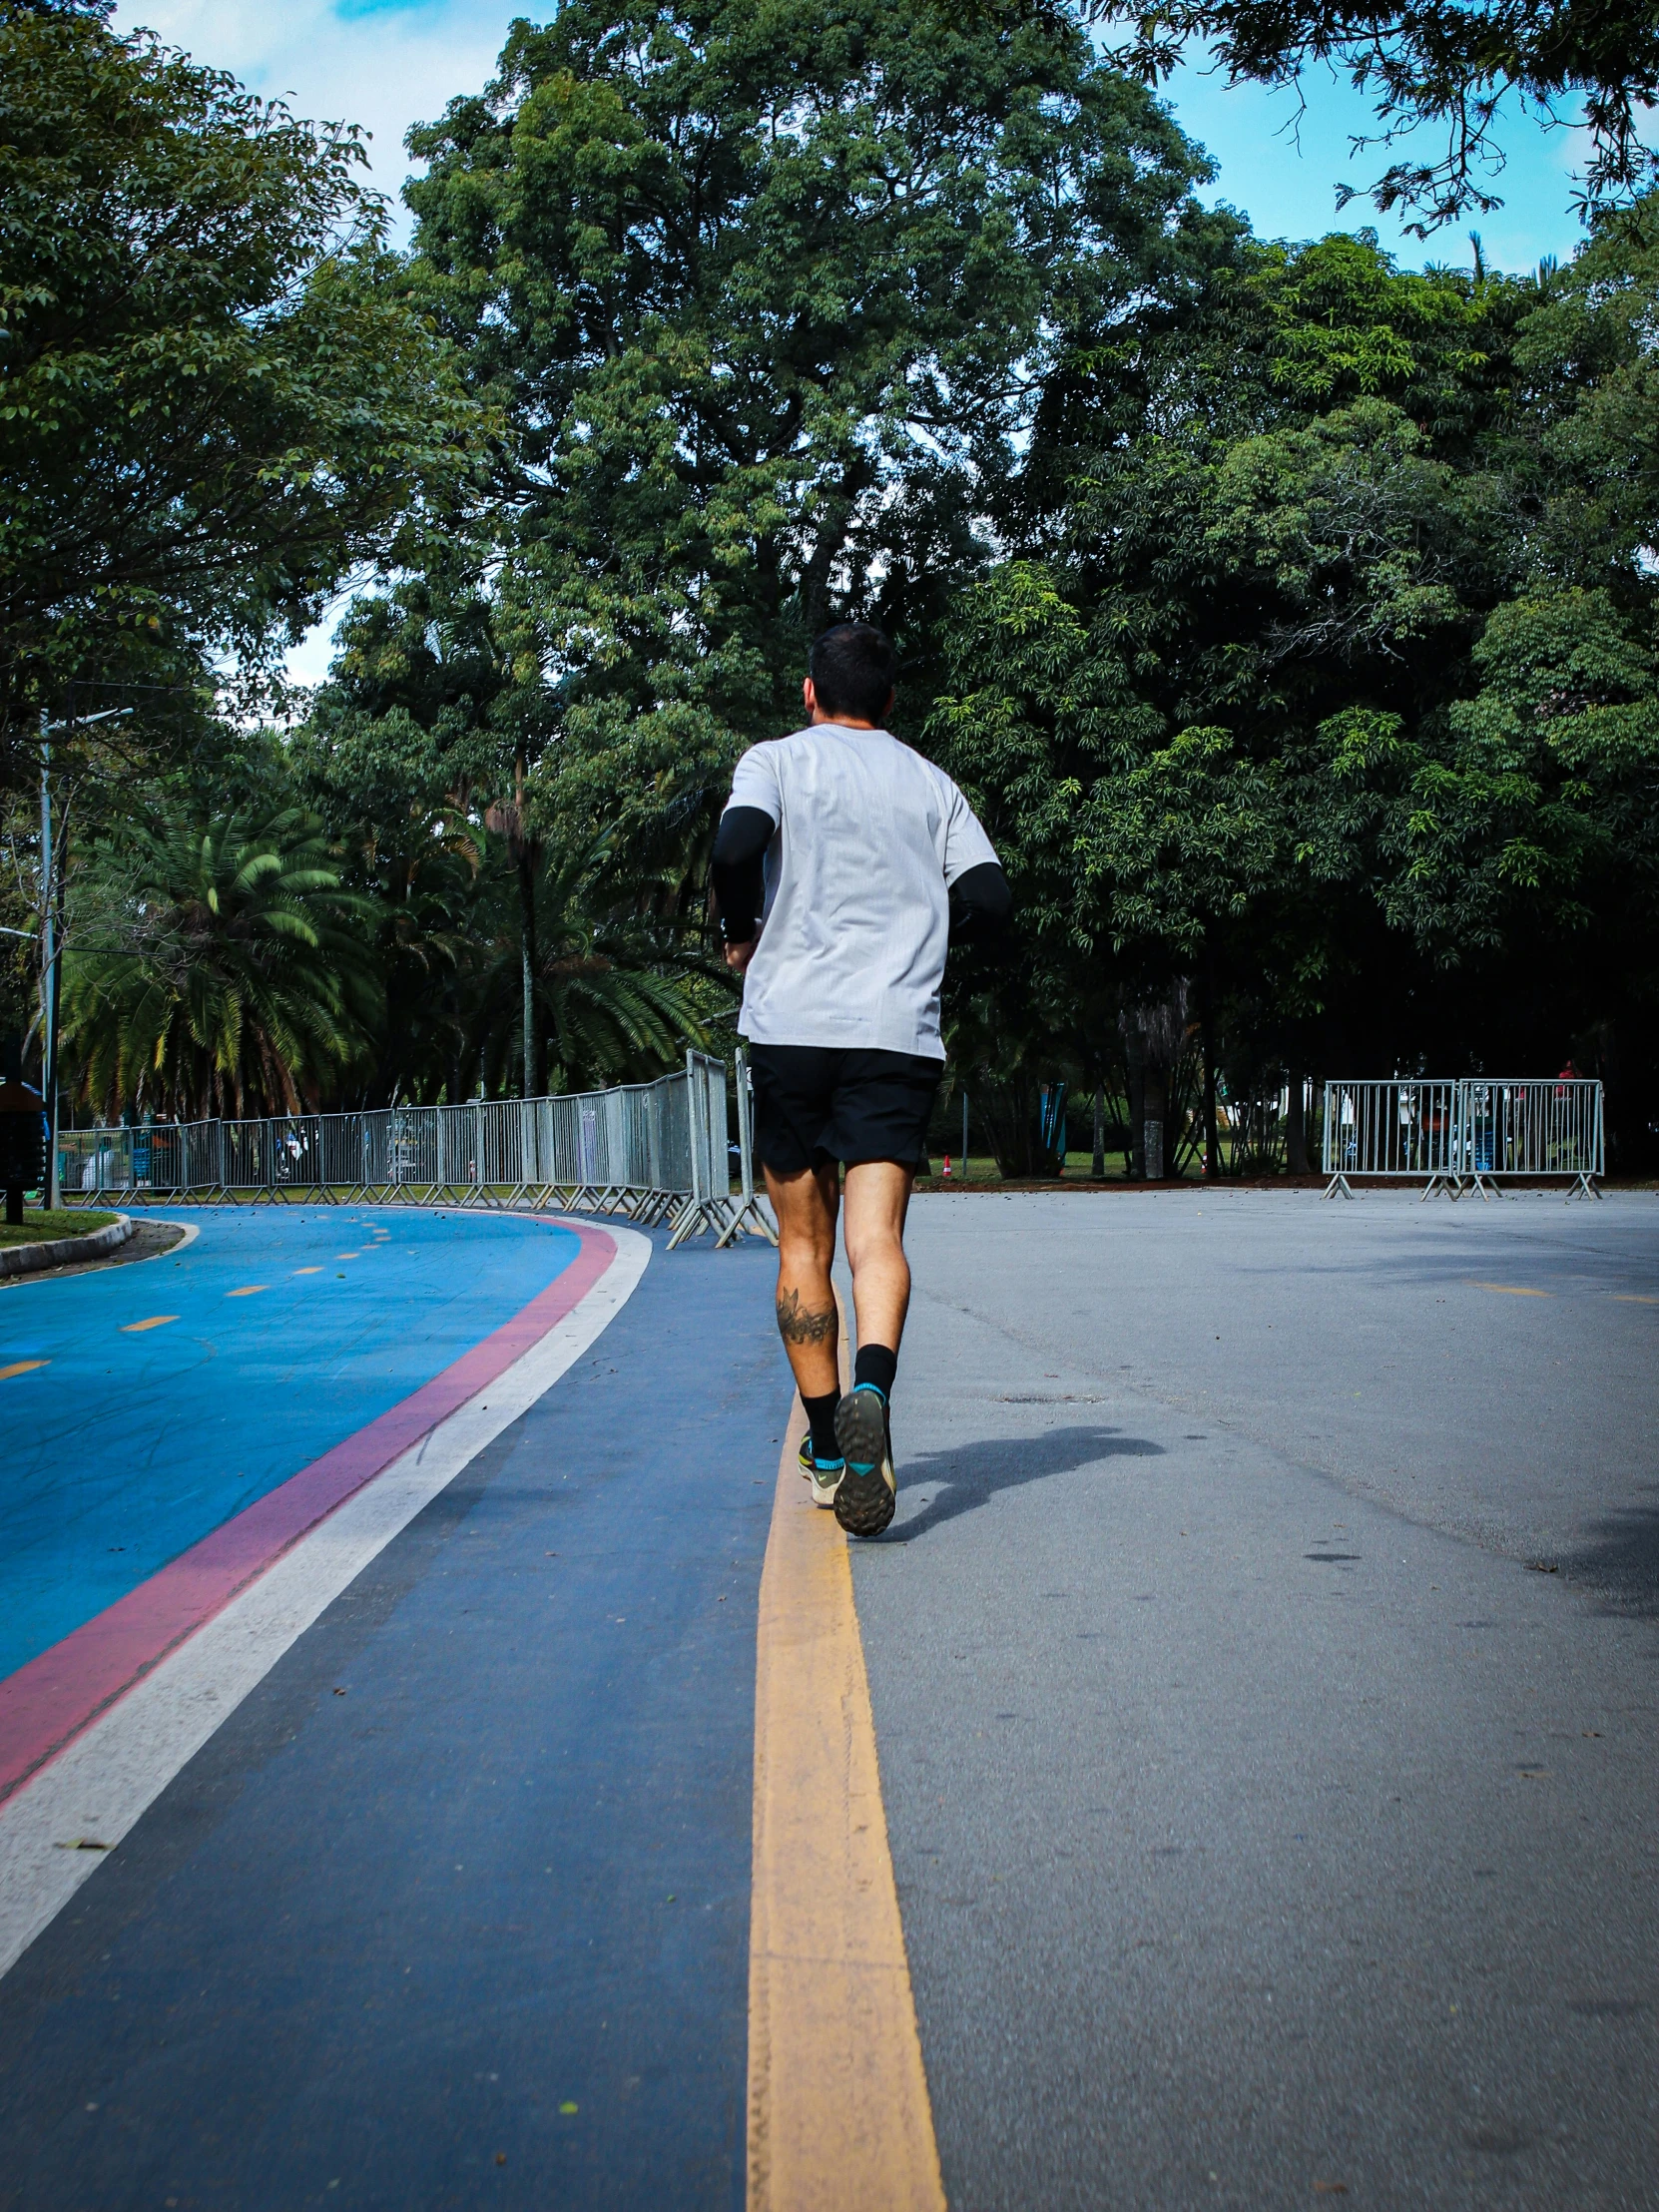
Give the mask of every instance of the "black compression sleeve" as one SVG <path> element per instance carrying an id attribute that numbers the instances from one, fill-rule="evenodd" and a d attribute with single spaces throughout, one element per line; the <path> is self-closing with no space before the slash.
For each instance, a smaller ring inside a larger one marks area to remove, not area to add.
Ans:
<path id="1" fill-rule="evenodd" d="M 772 818 L 762 809 L 740 806 L 729 808 L 721 819 L 713 851 L 711 877 L 725 941 L 741 945 L 752 940 L 765 898 L 763 860 L 777 828 Z"/>
<path id="2" fill-rule="evenodd" d="M 952 943 L 972 942 L 990 945 L 1000 942 L 1006 935 L 1012 908 L 1012 890 L 999 863 L 988 861 L 966 870 L 950 887 L 950 933 Z"/>

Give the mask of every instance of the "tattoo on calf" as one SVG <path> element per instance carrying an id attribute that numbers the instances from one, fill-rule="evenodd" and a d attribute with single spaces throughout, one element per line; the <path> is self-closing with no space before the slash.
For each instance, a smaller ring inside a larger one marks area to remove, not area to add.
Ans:
<path id="1" fill-rule="evenodd" d="M 777 1300 L 777 1319 L 780 1332 L 786 1343 L 803 1345 L 824 1343 L 837 1330 L 837 1311 L 833 1305 L 824 1311 L 802 1310 L 799 1290 L 793 1290 Z"/>

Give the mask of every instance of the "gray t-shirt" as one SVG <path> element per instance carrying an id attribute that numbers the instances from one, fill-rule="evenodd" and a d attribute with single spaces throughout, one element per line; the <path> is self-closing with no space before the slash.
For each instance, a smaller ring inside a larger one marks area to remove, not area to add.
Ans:
<path id="1" fill-rule="evenodd" d="M 765 859 L 766 902 L 759 942 L 746 974 L 740 1031 L 754 1043 L 884 1049 L 943 1060 L 938 1004 L 949 936 L 948 886 L 968 870 L 997 856 L 960 791 L 941 770 L 888 734 L 825 723 L 752 748 L 736 766 L 730 805 L 764 810 L 778 826 Z"/>

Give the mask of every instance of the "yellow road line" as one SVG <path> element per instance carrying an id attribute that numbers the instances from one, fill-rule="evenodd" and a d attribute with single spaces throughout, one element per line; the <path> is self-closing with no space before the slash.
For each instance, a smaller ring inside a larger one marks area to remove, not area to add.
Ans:
<path id="1" fill-rule="evenodd" d="M 181 1317 L 168 1315 L 162 1315 L 145 1319 L 128 1325 L 122 1325 L 122 1333 L 144 1333 L 176 1321 Z"/>
<path id="2" fill-rule="evenodd" d="M 0 1368 L 0 1381 L 12 1379 L 50 1364 L 48 1360 L 25 1360 Z"/>
<path id="3" fill-rule="evenodd" d="M 242 1298 L 254 1295 L 264 1291 L 268 1286 L 254 1285 L 240 1288 L 229 1292 L 225 1295 L 230 1298 Z"/>
<path id="4" fill-rule="evenodd" d="M 944 2196 L 881 1796 L 873 1723 L 845 1538 L 830 1515 L 812 1501 L 795 1460 L 804 1412 L 797 1397 L 786 1430 L 761 1588 L 758 1642 L 749 2022 L 748 2212 L 944 2212 Z"/>
<path id="5" fill-rule="evenodd" d="M 323 1271 L 320 1266 L 305 1266 L 292 1272 L 297 1276 L 312 1275 Z"/>
<path id="6" fill-rule="evenodd" d="M 1632 1294 L 1610 1294 L 1614 1302 L 1627 1303 L 1637 1303 L 1647 1305 L 1659 1305 L 1659 1298 Z"/>
<path id="7" fill-rule="evenodd" d="M 1553 1295 L 1537 1289 L 1475 1281 L 1471 1286 L 1493 1293 L 1526 1297 L 1545 1298 Z"/>

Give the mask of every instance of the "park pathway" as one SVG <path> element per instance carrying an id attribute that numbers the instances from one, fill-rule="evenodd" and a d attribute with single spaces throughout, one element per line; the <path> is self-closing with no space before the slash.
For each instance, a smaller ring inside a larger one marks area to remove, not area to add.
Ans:
<path id="1" fill-rule="evenodd" d="M 725 2207 L 784 2212 L 949 2203 L 959 2211 L 1291 2206 L 1647 2208 L 1659 2167 L 1659 1200 L 1490 1205 L 1198 1191 L 923 1198 L 912 1213 L 916 1292 L 895 1404 L 902 1501 L 888 1537 L 850 1551 L 787 1469 L 793 1426 L 771 1317 L 772 1256 L 525 1223 L 434 1228 L 430 1282 L 448 1291 L 539 1253 L 486 1310 L 410 1303 L 389 1335 L 371 1295 L 289 1358 L 303 1296 L 398 1264 L 371 1240 L 407 1217 L 324 1217 L 332 1275 L 300 1277 L 246 1340 L 190 1327 L 255 1378 L 164 1429 L 204 1363 L 156 1375 L 120 1473 L 113 1428 L 59 1457 L 91 1478 L 88 1527 L 105 1536 L 159 1483 L 175 1546 L 207 1543 L 187 1506 L 293 1411 L 289 1443 L 261 1459 L 262 1509 L 435 1388 L 456 1407 L 157 1671 L 158 1684 L 318 1557 L 334 1577 L 0 1981 L 0 2208 L 268 2212 L 297 2207 Z M 799 2067 L 837 2002 L 886 2004 L 868 2048 L 921 2047 L 904 2114 L 907 2181 L 882 2197 L 848 2155 L 884 2123 L 879 2073 L 825 2050 L 784 2198 L 765 2194 L 804 2084 L 785 2067 L 756 2100 L 755 1990 L 768 2003 L 766 2046 Z M 103 1360 L 122 1318 L 93 1303 L 3 1391 Z M 144 1682 L 13 1800 L 46 1804 L 103 1729 L 143 1745 Z M 174 1311 L 165 1261 L 122 1270 L 135 1315 Z M 234 1247 L 216 1297 L 276 1275 Z M 864 1941 L 858 1894 L 897 1899 Z M 766 1926 L 770 1972 L 751 1980 L 750 1928 Z M 195 1437 L 204 1467 L 167 1488 Z"/>

